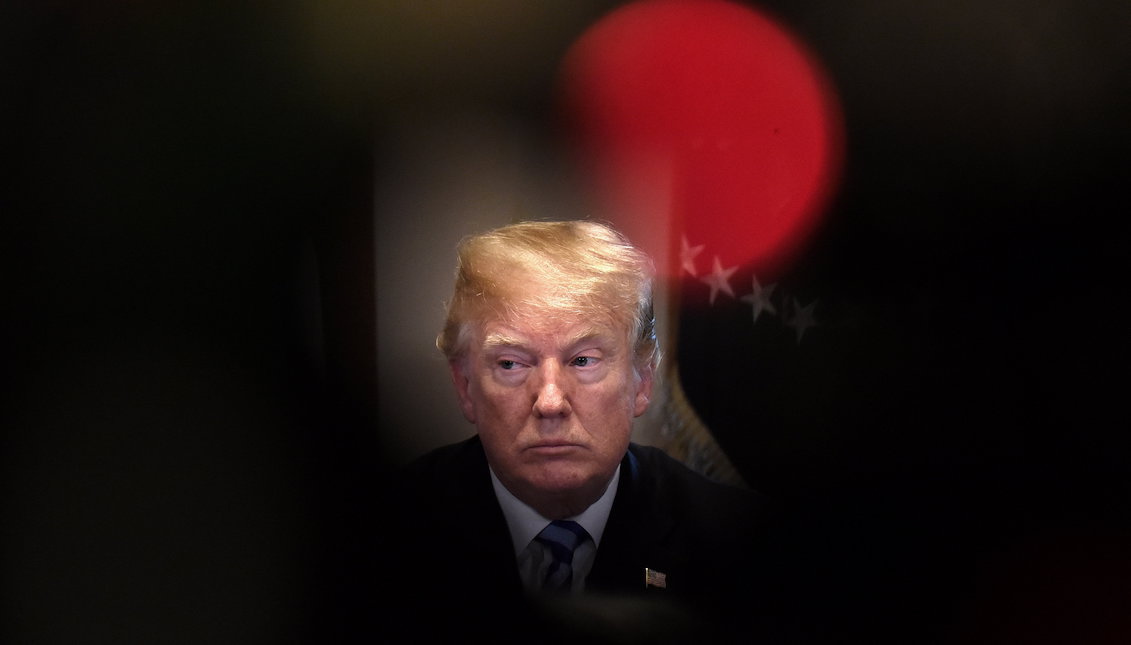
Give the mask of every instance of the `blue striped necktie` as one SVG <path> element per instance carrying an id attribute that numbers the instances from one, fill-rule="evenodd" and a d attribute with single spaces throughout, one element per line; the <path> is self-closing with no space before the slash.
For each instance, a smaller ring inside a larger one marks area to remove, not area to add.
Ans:
<path id="1" fill-rule="evenodd" d="M 578 522 L 563 520 L 555 520 L 545 527 L 534 539 L 549 548 L 552 558 L 542 585 L 543 589 L 548 589 L 568 591 L 571 587 L 573 570 L 572 562 L 575 549 L 591 537 Z"/>

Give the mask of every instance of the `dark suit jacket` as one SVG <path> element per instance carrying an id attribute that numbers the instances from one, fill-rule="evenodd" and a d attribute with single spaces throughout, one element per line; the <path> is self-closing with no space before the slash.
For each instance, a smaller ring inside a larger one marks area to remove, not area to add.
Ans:
<path id="1" fill-rule="evenodd" d="M 456 610 L 460 618 L 448 613 L 444 619 L 491 626 L 491 636 L 499 638 L 499 621 L 486 618 L 501 610 L 500 621 L 520 629 L 564 611 L 573 629 L 592 629 L 594 615 L 610 619 L 608 608 L 618 606 L 611 619 L 633 621 L 632 629 L 659 629 L 669 637 L 681 616 L 698 619 L 703 611 L 730 607 L 747 608 L 760 598 L 759 532 L 768 509 L 757 493 L 712 482 L 656 448 L 632 444 L 622 461 L 618 490 L 583 598 L 570 598 L 568 611 L 558 600 L 552 606 L 523 592 L 505 519 L 495 497 L 483 448 L 478 436 L 428 453 L 389 483 L 390 502 L 382 567 L 385 584 L 399 599 L 393 614 L 436 629 L 435 612 Z M 666 574 L 666 589 L 645 586 L 645 567 Z M 463 628 L 448 624 L 461 636 Z"/>

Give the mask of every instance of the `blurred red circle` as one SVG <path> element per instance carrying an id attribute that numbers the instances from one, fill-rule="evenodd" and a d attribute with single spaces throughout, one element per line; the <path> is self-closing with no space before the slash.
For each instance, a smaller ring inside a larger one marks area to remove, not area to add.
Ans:
<path id="1" fill-rule="evenodd" d="M 747 6 L 721 0 L 643 0 L 619 7 L 594 24 L 569 48 L 559 75 L 559 104 L 585 168 L 590 171 L 601 200 L 631 237 L 651 249 L 661 270 L 676 276 L 680 270 L 678 255 L 682 237 L 706 250 L 698 262 L 704 266 L 716 254 L 726 266 L 742 265 L 770 275 L 782 266 L 815 227 L 839 178 L 844 135 L 838 102 L 824 71 L 801 41 L 768 15 Z"/>

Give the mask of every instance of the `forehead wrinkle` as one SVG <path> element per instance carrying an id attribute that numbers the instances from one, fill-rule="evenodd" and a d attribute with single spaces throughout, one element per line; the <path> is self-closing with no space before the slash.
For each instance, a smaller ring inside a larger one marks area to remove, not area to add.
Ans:
<path id="1" fill-rule="evenodd" d="M 595 340 L 600 340 L 611 341 L 613 336 L 603 331 L 593 328 L 588 328 L 570 336 L 562 347 L 567 347 L 571 348 L 584 343 Z"/>
<path id="2" fill-rule="evenodd" d="M 568 335 L 556 344 L 556 349 L 561 350 L 570 349 L 576 346 L 593 340 L 610 341 L 615 341 L 616 335 L 597 326 L 586 325 L 586 326 Z M 488 350 L 511 348 L 527 350 L 531 350 L 538 341 L 533 341 L 529 338 L 520 338 L 508 333 L 496 331 L 486 335 L 483 342 L 483 349 Z"/>

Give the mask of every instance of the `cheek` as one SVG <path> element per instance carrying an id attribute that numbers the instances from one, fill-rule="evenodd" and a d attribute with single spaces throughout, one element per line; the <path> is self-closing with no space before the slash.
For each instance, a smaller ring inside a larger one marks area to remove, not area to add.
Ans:
<path id="1" fill-rule="evenodd" d="M 477 397 L 479 410 L 482 418 L 493 425 L 506 425 L 525 418 L 532 408 L 526 401 L 525 395 L 520 388 L 500 388 L 487 384 L 479 391 Z"/>
<path id="2" fill-rule="evenodd" d="M 626 387 L 622 384 L 596 392 L 592 392 L 590 396 L 585 397 L 583 406 L 575 406 L 575 411 L 587 417 L 594 426 L 603 428 L 602 438 L 611 443 L 618 441 L 620 435 L 631 433 L 632 420 L 635 416 L 635 389 Z"/>

